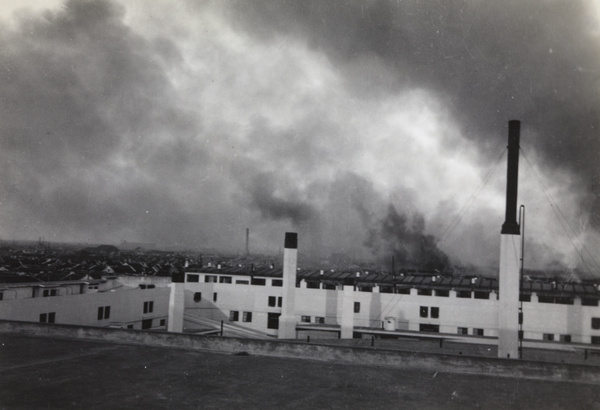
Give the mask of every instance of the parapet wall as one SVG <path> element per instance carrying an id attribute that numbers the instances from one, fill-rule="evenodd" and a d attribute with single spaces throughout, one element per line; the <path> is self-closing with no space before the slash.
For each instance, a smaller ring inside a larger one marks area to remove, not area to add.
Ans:
<path id="1" fill-rule="evenodd" d="M 59 338 L 172 348 L 231 354 L 244 352 L 251 355 L 306 359 L 355 365 L 378 366 L 446 373 L 454 373 L 581 383 L 600 385 L 600 368 L 595 366 L 576 365 L 474 357 L 370 349 L 366 348 L 327 346 L 307 343 L 216 337 L 159 332 L 64 325 L 56 325 L 11 321 L 0 321 L 0 333 L 9 333 L 37 337 Z"/>

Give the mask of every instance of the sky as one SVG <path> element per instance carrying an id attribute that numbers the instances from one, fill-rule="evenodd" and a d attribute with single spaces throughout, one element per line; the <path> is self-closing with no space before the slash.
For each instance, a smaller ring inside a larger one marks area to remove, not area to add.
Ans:
<path id="1" fill-rule="evenodd" d="M 501 228 L 504 218 L 508 120 L 521 120 L 519 204 L 525 204 L 526 265 L 534 268 L 565 267 L 600 276 L 600 8 L 594 0 L 448 1 L 303 1 L 167 0 L 0 1 L 0 238 L 98 243 L 143 242 L 196 249 L 215 248 L 243 253 L 248 227 L 251 252 L 278 252 L 286 230 L 299 232 L 299 249 L 306 259 L 342 253 L 387 264 L 393 255 L 399 265 L 497 265 Z"/>

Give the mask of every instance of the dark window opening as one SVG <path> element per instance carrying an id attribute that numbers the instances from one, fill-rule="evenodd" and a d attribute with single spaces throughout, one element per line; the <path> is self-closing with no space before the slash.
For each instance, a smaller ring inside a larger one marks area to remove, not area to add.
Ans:
<path id="1" fill-rule="evenodd" d="M 572 297 L 556 297 L 555 299 L 555 303 L 560 304 L 574 305 L 574 298 Z"/>
<path id="2" fill-rule="evenodd" d="M 43 313 L 39 315 L 39 322 L 44 323 L 48 322 L 47 321 L 47 314 L 45 313 Z"/>
<path id="3" fill-rule="evenodd" d="M 268 299 L 268 306 L 273 307 L 277 306 L 276 305 L 276 297 L 274 296 L 269 296 Z"/>
<path id="4" fill-rule="evenodd" d="M 272 286 L 281 287 L 283 286 L 283 280 L 279 279 L 273 279 L 272 282 Z"/>
<path id="5" fill-rule="evenodd" d="M 380 287 L 380 293 L 393 293 L 393 287 L 387 286 L 384 286 Z"/>
<path id="6" fill-rule="evenodd" d="M 473 331 L 473 335 L 478 336 L 484 336 L 484 329 L 478 328 L 474 328 Z"/>
<path id="7" fill-rule="evenodd" d="M 239 321 L 239 311 L 230 311 L 229 320 L 232 321 Z"/>
<path id="8" fill-rule="evenodd" d="M 48 313 L 48 323 L 55 323 L 55 312 L 50 312 L 52 313 Z"/>
<path id="9" fill-rule="evenodd" d="M 251 283 L 252 285 L 265 286 L 266 284 L 266 279 L 262 278 L 251 278 Z"/>
<path id="10" fill-rule="evenodd" d="M 270 329 L 278 329 L 279 327 L 279 318 L 280 314 L 278 313 L 268 313 L 267 324 L 267 328 Z"/>
<path id="11" fill-rule="evenodd" d="M 128 325 L 127 324 L 127 329 L 134 329 L 134 325 L 132 324 Z"/>
<path id="12" fill-rule="evenodd" d="M 439 325 L 425 324 L 420 324 L 419 326 L 419 330 L 425 332 L 430 332 L 439 333 Z"/>
<path id="13" fill-rule="evenodd" d="M 435 290 L 435 296 L 442 297 L 449 297 L 449 291 L 447 290 Z"/>
<path id="14" fill-rule="evenodd" d="M 277 301 L 277 305 L 278 307 L 282 307 L 282 297 L 278 297 Z"/>
<path id="15" fill-rule="evenodd" d="M 148 329 L 152 328 L 152 319 L 144 319 L 142 322 L 142 330 Z"/>
<path id="16" fill-rule="evenodd" d="M 592 298 L 582 298 L 581 301 L 582 306 L 598 306 L 598 299 Z"/>
<path id="17" fill-rule="evenodd" d="M 477 299 L 488 299 L 490 298 L 490 294 L 487 292 L 480 292 L 476 291 L 475 293 L 474 291 L 474 298 Z"/>
<path id="18" fill-rule="evenodd" d="M 325 322 L 325 318 L 323 317 L 315 317 L 315 323 L 322 324 L 326 323 Z"/>
<path id="19" fill-rule="evenodd" d="M 235 284 L 236 283 L 237 284 L 248 285 L 249 283 L 249 281 L 247 280 L 236 280 Z"/>
<path id="20" fill-rule="evenodd" d="M 457 291 L 457 297 L 460 298 L 471 298 L 471 291 Z"/>
<path id="21" fill-rule="evenodd" d="M 396 294 L 410 294 L 410 288 L 397 288 L 396 290 Z"/>
<path id="22" fill-rule="evenodd" d="M 320 284 L 319 282 L 309 281 L 307 283 L 307 288 L 312 289 L 318 289 L 320 288 Z"/>
<path id="23" fill-rule="evenodd" d="M 591 320 L 591 325 L 592 329 L 600 329 L 600 318 L 593 317 Z"/>
<path id="24" fill-rule="evenodd" d="M 187 281 L 190 282 L 199 282 L 199 275 L 195 274 L 188 274 L 187 277 Z"/>
<path id="25" fill-rule="evenodd" d="M 432 307 L 431 310 L 431 318 L 439 318 L 439 307 Z"/>
<path id="26" fill-rule="evenodd" d="M 519 299 L 522 302 L 531 302 L 531 294 L 520 294 Z"/>
<path id="27" fill-rule="evenodd" d="M 560 335 L 560 342 L 569 343 L 571 342 L 571 335 Z"/>
<path id="28" fill-rule="evenodd" d="M 592 336 L 591 339 L 591 344 L 600 345 L 600 336 Z"/>
<path id="29" fill-rule="evenodd" d="M 103 307 L 99 307 L 98 310 L 97 319 L 100 320 L 109 319 L 110 317 L 110 306 L 107 306 Z"/>
<path id="30" fill-rule="evenodd" d="M 232 282 L 232 278 L 230 277 L 222 276 L 219 278 L 219 282 L 222 283 L 231 284 Z"/>
<path id="31" fill-rule="evenodd" d="M 143 312 L 144 314 L 148 313 L 152 313 L 153 311 L 153 301 L 146 301 L 148 302 L 144 302 L 144 307 Z"/>
<path id="32" fill-rule="evenodd" d="M 215 275 L 206 275 L 204 279 L 205 283 L 217 283 L 217 278 L 219 278 Z"/>
<path id="33" fill-rule="evenodd" d="M 424 306 L 421 306 L 420 309 L 420 317 L 425 318 L 427 318 L 429 315 L 429 308 Z"/>
<path id="34" fill-rule="evenodd" d="M 361 292 L 372 292 L 372 287 L 364 286 L 366 287 L 360 287 L 357 289 Z"/>
<path id="35" fill-rule="evenodd" d="M 468 328 L 464 327 L 458 327 L 457 329 L 457 333 L 460 335 L 468 335 Z"/>
<path id="36" fill-rule="evenodd" d="M 554 334 L 549 334 L 545 333 L 544 335 L 543 333 L 543 340 L 546 341 L 553 341 L 554 339 Z"/>
<path id="37" fill-rule="evenodd" d="M 165 326 L 166 324 L 166 319 L 161 319 L 160 322 L 160 326 Z"/>
<path id="38" fill-rule="evenodd" d="M 252 322 L 252 312 L 243 312 L 242 322 Z"/>
<path id="39" fill-rule="evenodd" d="M 303 315 L 302 317 L 301 315 L 301 322 L 306 323 L 310 323 L 311 321 L 311 316 L 307 316 Z"/>
<path id="40" fill-rule="evenodd" d="M 336 285 L 335 284 L 325 283 L 323 285 L 323 289 L 328 290 L 334 290 L 336 289 Z"/>
<path id="41" fill-rule="evenodd" d="M 193 297 L 194 302 L 199 303 L 197 302 L 201 302 L 202 298 L 202 293 L 200 292 L 195 292 L 194 295 L 194 299 Z"/>
<path id="42" fill-rule="evenodd" d="M 217 299 L 218 297 L 216 292 L 214 292 L 213 295 L 213 302 L 217 302 Z"/>
<path id="43" fill-rule="evenodd" d="M 432 296 L 432 290 L 430 289 L 418 289 L 418 295 Z"/>
<path id="44" fill-rule="evenodd" d="M 555 302 L 554 297 L 548 296 L 538 296 L 538 302 L 541 303 L 553 303 Z"/>
<path id="45" fill-rule="evenodd" d="M 354 302 L 354 313 L 359 313 L 360 311 L 360 302 Z"/>

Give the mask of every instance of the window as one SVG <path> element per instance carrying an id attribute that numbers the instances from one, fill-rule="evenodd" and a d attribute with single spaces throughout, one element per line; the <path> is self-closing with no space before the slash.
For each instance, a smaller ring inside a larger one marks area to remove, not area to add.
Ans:
<path id="1" fill-rule="evenodd" d="M 273 279 L 272 282 L 272 286 L 281 287 L 283 286 L 283 280 L 281 279 Z"/>
<path id="2" fill-rule="evenodd" d="M 39 315 L 39 322 L 42 323 L 46 323 L 47 321 L 47 314 L 45 313 L 43 313 Z"/>
<path id="3" fill-rule="evenodd" d="M 474 328 L 473 331 L 473 335 L 476 336 L 484 336 L 484 329 L 478 328 Z"/>
<path id="4" fill-rule="evenodd" d="M 600 336 L 592 336 L 591 339 L 591 344 L 600 345 Z"/>
<path id="5" fill-rule="evenodd" d="M 419 330 L 421 331 L 428 332 L 432 332 L 439 333 L 439 325 L 425 324 L 420 324 Z"/>
<path id="6" fill-rule="evenodd" d="M 311 318 L 312 317 L 303 315 L 302 317 L 301 315 L 301 322 L 305 323 L 309 323 L 311 322 Z"/>
<path id="7" fill-rule="evenodd" d="M 336 285 L 334 284 L 328 283 L 324 283 L 323 285 L 323 289 L 328 290 L 334 290 L 336 289 Z"/>
<path id="8" fill-rule="evenodd" d="M 278 297 L 277 300 L 277 305 L 278 307 L 282 307 L 282 297 Z"/>
<path id="9" fill-rule="evenodd" d="M 142 321 L 142 329 L 148 329 L 152 328 L 152 323 L 153 325 L 152 319 L 146 319 Z"/>
<path id="10" fill-rule="evenodd" d="M 396 288 L 396 293 L 399 294 L 410 294 L 410 288 L 398 288 L 397 290 Z"/>
<path id="11" fill-rule="evenodd" d="M 56 296 L 58 295 L 58 293 L 57 289 L 45 289 L 47 290 L 43 290 L 43 297 Z"/>
<path id="12" fill-rule="evenodd" d="M 307 288 L 312 289 L 319 289 L 320 287 L 320 283 L 315 281 L 307 281 Z"/>
<path id="13" fill-rule="evenodd" d="M 268 313 L 267 328 L 270 329 L 278 329 L 279 327 L 279 318 L 280 314 L 278 313 Z"/>
<path id="14" fill-rule="evenodd" d="M 418 295 L 432 296 L 432 290 L 430 289 L 418 289 Z"/>
<path id="15" fill-rule="evenodd" d="M 52 312 L 48 313 L 44 313 L 40 314 L 39 318 L 39 322 L 42 323 L 55 323 L 55 312 Z"/>
<path id="16" fill-rule="evenodd" d="M 249 281 L 247 280 L 236 280 L 236 282 L 234 283 L 239 284 L 248 285 L 249 283 Z"/>
<path id="17" fill-rule="evenodd" d="M 591 320 L 591 325 L 592 329 L 600 329 L 600 318 L 594 317 Z"/>
<path id="18" fill-rule="evenodd" d="M 447 290 L 435 290 L 435 296 L 442 297 L 449 297 L 449 291 Z"/>
<path id="19" fill-rule="evenodd" d="M 582 298 L 581 301 L 582 306 L 598 306 L 598 299 L 592 298 Z"/>
<path id="20" fill-rule="evenodd" d="M 265 286 L 266 284 L 266 279 L 262 278 L 251 278 L 251 284 L 254 285 L 261 286 Z"/>
<path id="21" fill-rule="evenodd" d="M 161 319 L 160 322 L 160 326 L 165 326 L 166 324 L 166 319 Z"/>
<path id="22" fill-rule="evenodd" d="M 359 313 L 360 311 L 360 302 L 354 302 L 354 313 Z"/>
<path id="23" fill-rule="evenodd" d="M 239 311 L 230 311 L 229 320 L 232 321 L 239 321 Z"/>
<path id="24" fill-rule="evenodd" d="M 531 294 L 520 294 L 519 300 L 522 302 L 531 302 Z"/>
<path id="25" fill-rule="evenodd" d="M 471 298 L 471 291 L 457 291 L 457 297 L 460 298 Z"/>
<path id="26" fill-rule="evenodd" d="M 439 307 L 431 307 L 431 318 L 439 318 Z"/>
<path id="27" fill-rule="evenodd" d="M 554 339 L 554 334 L 549 334 L 545 333 L 544 335 L 543 333 L 543 340 L 546 341 L 553 341 Z"/>
<path id="28" fill-rule="evenodd" d="M 277 306 L 276 305 L 276 297 L 274 296 L 269 296 L 268 299 L 268 306 L 273 307 Z"/>
<path id="29" fill-rule="evenodd" d="M 464 327 L 458 327 L 457 329 L 457 333 L 460 335 L 468 335 L 468 328 Z"/>
<path id="30" fill-rule="evenodd" d="M 252 322 L 252 312 L 243 312 L 242 322 Z"/>
<path id="31" fill-rule="evenodd" d="M 3 300 L 3 292 L 0 292 L 0 301 Z"/>
<path id="32" fill-rule="evenodd" d="M 98 307 L 97 319 L 100 320 L 109 319 L 110 317 L 110 306 L 104 306 L 102 307 Z"/>
<path id="33" fill-rule="evenodd" d="M 148 302 L 144 302 L 144 307 L 143 312 L 144 314 L 148 313 L 152 313 L 153 311 L 153 301 L 146 301 Z"/>
<path id="34" fill-rule="evenodd" d="M 222 276 L 219 278 L 219 282 L 222 283 L 231 284 L 232 282 L 232 278 L 230 277 Z"/>
<path id="35" fill-rule="evenodd" d="M 134 325 L 132 324 L 128 325 L 127 324 L 127 329 L 133 329 L 134 327 Z"/>
<path id="36" fill-rule="evenodd" d="M 48 323 L 55 323 L 55 312 L 51 312 L 49 313 L 48 314 Z"/>
<path id="37" fill-rule="evenodd" d="M 489 299 L 490 295 L 488 292 L 481 292 L 475 291 L 474 294 L 474 298 L 477 299 Z"/>
<path id="38" fill-rule="evenodd" d="M 541 303 L 554 303 L 554 297 L 548 296 L 539 295 L 538 298 L 538 302 Z"/>
<path id="39" fill-rule="evenodd" d="M 193 297 L 194 302 L 199 303 L 197 302 L 201 302 L 202 298 L 202 293 L 200 292 L 195 292 L 194 295 L 194 299 Z"/>
<path id="40" fill-rule="evenodd" d="M 199 275 L 197 274 L 188 274 L 187 277 L 187 281 L 190 282 L 199 282 Z"/>
<path id="41" fill-rule="evenodd" d="M 560 335 L 560 342 L 569 343 L 571 342 L 571 335 L 567 335 L 569 334 L 565 335 Z"/>
<path id="42" fill-rule="evenodd" d="M 325 318 L 323 317 L 315 317 L 315 323 L 322 324 L 326 323 L 325 322 Z"/>
<path id="43" fill-rule="evenodd" d="M 574 298 L 572 297 L 556 297 L 555 299 L 555 303 L 560 304 L 574 305 Z"/>
<path id="44" fill-rule="evenodd" d="M 206 275 L 205 278 L 205 283 L 216 283 L 217 281 L 217 276 L 215 275 Z"/>
<path id="45" fill-rule="evenodd" d="M 214 292 L 213 295 L 213 302 L 217 302 L 217 299 L 218 297 L 216 292 Z"/>
<path id="46" fill-rule="evenodd" d="M 427 318 L 429 315 L 429 308 L 424 306 L 421 306 L 420 309 L 420 317 L 425 318 Z"/>

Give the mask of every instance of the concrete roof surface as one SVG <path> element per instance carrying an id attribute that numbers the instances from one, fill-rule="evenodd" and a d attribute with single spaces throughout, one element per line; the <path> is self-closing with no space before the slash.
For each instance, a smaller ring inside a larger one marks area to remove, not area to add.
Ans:
<path id="1" fill-rule="evenodd" d="M 530 409 L 537 408 L 571 409 L 595 408 L 600 402 L 600 391 L 593 385 L 440 373 L 436 372 L 325 363 L 307 360 L 208 353 L 167 348 L 133 346 L 120 344 L 23 336 L 0 333 L 0 408 L 157 408 L 250 409 L 349 409 L 360 408 L 377 409 L 408 408 L 431 409 L 443 408 Z"/>

